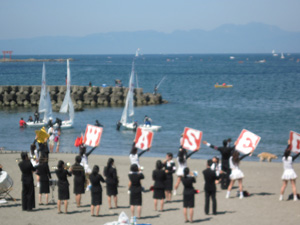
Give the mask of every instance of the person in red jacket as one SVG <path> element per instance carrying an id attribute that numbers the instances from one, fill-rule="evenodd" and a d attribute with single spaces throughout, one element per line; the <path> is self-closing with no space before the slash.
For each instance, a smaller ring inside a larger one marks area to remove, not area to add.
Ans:
<path id="1" fill-rule="evenodd" d="M 20 129 L 21 128 L 22 128 L 26 127 L 26 123 L 23 119 L 22 117 L 19 122 Z"/>

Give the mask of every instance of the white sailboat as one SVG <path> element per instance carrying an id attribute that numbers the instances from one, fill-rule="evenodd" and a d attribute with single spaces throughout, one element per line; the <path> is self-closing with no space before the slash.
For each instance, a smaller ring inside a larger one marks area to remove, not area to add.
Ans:
<path id="1" fill-rule="evenodd" d="M 274 49 L 273 51 L 272 49 L 272 55 L 276 57 L 277 56 L 278 56 L 277 52 L 276 54 Z"/>
<path id="2" fill-rule="evenodd" d="M 133 60 L 131 73 L 129 81 L 129 89 L 127 95 L 124 109 L 120 121 L 124 129 L 134 129 L 134 122 L 127 122 L 128 118 L 129 117 L 133 117 L 134 113 L 134 99 L 133 101 L 134 93 L 134 83 L 135 73 L 134 66 L 134 62 Z"/>
<path id="3" fill-rule="evenodd" d="M 284 59 L 285 58 L 283 53 L 281 53 L 281 59 Z"/>
<path id="4" fill-rule="evenodd" d="M 69 63 L 69 58 L 67 61 L 67 89 L 66 94 L 65 96 L 59 112 L 62 113 L 67 113 L 69 110 L 69 120 L 66 120 L 62 121 L 61 129 L 62 128 L 70 128 L 73 126 L 74 118 L 74 108 L 71 97 L 71 75 Z M 54 126 L 58 126 L 56 123 Z"/>
<path id="5" fill-rule="evenodd" d="M 39 113 L 44 113 L 44 117 L 42 121 L 34 122 L 28 122 L 26 123 L 28 127 L 29 126 L 34 127 L 43 126 L 47 124 L 50 117 L 52 117 L 52 106 L 49 91 L 47 88 L 46 81 L 46 74 L 45 63 L 43 63 L 42 76 L 42 81 L 40 98 L 39 105 Z"/>

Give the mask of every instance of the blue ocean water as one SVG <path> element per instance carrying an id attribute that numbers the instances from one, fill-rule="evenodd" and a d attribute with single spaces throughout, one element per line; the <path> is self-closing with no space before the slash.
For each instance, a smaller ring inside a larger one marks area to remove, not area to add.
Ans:
<path id="1" fill-rule="evenodd" d="M 145 55 L 138 57 L 135 61 L 135 67 L 138 74 L 138 85 L 143 88 L 145 92 L 152 92 L 155 85 L 166 75 L 166 78 L 159 88 L 159 92 L 170 103 L 162 105 L 135 107 L 135 119 L 142 122 L 144 116 L 148 115 L 153 119 L 153 123 L 163 127 L 161 131 L 155 133 L 152 148 L 145 156 L 164 157 L 166 152 L 172 152 L 176 155 L 179 145 L 179 139 L 184 127 L 189 127 L 203 131 L 203 139 L 216 145 L 221 145 L 223 139 L 231 137 L 235 141 L 243 128 L 247 129 L 262 137 L 255 154 L 265 151 L 281 155 L 286 146 L 290 130 L 300 132 L 300 63 L 296 63 L 300 54 L 287 55 L 284 59 L 267 54 L 253 54 L 233 55 L 236 59 L 230 59 L 230 55 L 220 54 L 218 55 Z M 116 131 L 115 124 L 120 118 L 122 113 L 123 107 L 106 107 L 87 108 L 82 112 L 76 112 L 74 129 L 63 130 L 61 138 L 61 151 L 68 152 L 78 152 L 74 144 L 75 138 L 85 131 L 86 124 L 93 124 L 97 118 L 104 126 L 104 131 L 100 145 L 95 154 L 128 155 L 135 135 L 132 131 Z M 131 68 L 133 55 L 76 55 L 26 56 L 22 55 L 14 58 L 71 58 L 75 60 L 70 62 L 73 85 L 87 85 L 90 81 L 94 85 L 99 86 L 103 84 L 114 85 L 114 80 L 120 78 L 127 87 Z M 0 112 L 0 147 L 16 150 L 28 150 L 35 136 L 34 129 L 30 128 L 22 129 L 18 128 L 18 122 L 21 116 L 27 119 L 36 109 L 14 108 L 2 108 Z M 0 85 L 41 85 L 42 62 L 20 62 L 18 63 L 0 63 Z M 46 62 L 47 82 L 50 85 L 65 85 L 66 63 L 56 62 Z M 205 146 L 201 146 L 200 152 L 192 156 L 196 158 L 209 158 L 219 153 Z M 234 88 L 224 89 L 216 89 L 213 84 L 222 83 L 232 84 Z M 54 117 L 65 119 L 65 115 L 55 113 Z M 266 63 L 257 63 L 264 59 Z M 255 156 L 249 160 L 258 160 Z"/>

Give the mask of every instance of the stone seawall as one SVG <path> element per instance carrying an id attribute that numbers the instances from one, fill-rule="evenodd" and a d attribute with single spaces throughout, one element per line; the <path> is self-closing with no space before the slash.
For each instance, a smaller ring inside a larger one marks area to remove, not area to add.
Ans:
<path id="1" fill-rule="evenodd" d="M 105 107 L 110 106 L 124 106 L 126 97 L 127 96 L 128 88 L 122 87 L 97 87 L 79 86 L 73 85 L 71 88 L 71 95 L 75 110 L 78 111 L 83 110 L 84 105 Z M 41 86 L 0 86 L 0 107 L 36 107 L 39 103 Z M 149 105 L 162 104 L 168 102 L 164 100 L 160 94 L 144 93 L 142 88 L 136 88 L 134 91 L 134 102 L 136 106 Z M 66 91 L 66 86 L 48 86 L 51 98 L 53 111 L 58 111 L 61 105 L 65 95 Z"/>

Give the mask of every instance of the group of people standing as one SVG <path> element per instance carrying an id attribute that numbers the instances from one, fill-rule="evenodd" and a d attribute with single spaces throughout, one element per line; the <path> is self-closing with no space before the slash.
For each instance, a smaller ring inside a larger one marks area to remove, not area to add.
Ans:
<path id="1" fill-rule="evenodd" d="M 111 210 L 113 198 L 114 207 L 118 208 L 118 186 L 119 182 L 116 169 L 114 165 L 114 159 L 109 158 L 102 177 L 99 166 L 95 165 L 92 170 L 88 166 L 88 156 L 97 148 L 93 148 L 87 152 L 85 145 L 79 145 L 79 154 L 75 158 L 75 162 L 72 166 L 66 165 L 61 159 L 58 163 L 55 173 L 58 179 L 58 213 L 62 213 L 61 208 L 62 200 L 64 203 L 64 213 L 68 213 L 68 201 L 70 198 L 68 176 L 74 176 L 74 191 L 77 207 L 81 207 L 81 195 L 87 191 L 91 191 L 91 216 L 99 216 L 100 208 L 102 204 L 102 188 L 101 183 L 106 183 L 106 191 L 108 198 L 108 205 Z M 175 196 L 181 182 L 184 188 L 183 193 L 183 211 L 185 222 L 192 222 L 193 218 L 195 203 L 195 194 L 200 192 L 194 188 L 193 184 L 195 183 L 198 172 L 192 172 L 187 165 L 187 161 L 197 150 L 189 153 L 186 149 L 180 147 L 177 154 L 177 169 L 171 153 L 167 153 L 164 161 L 157 160 L 152 175 L 153 185 L 149 190 L 153 190 L 154 210 L 163 212 L 165 202 L 170 202 L 172 197 L 172 190 Z M 230 145 L 230 139 L 223 140 L 223 147 L 217 147 L 205 141 L 203 143 L 209 147 L 219 151 L 221 155 L 221 160 L 216 157 L 207 161 L 206 167 L 203 171 L 205 199 L 204 210 L 205 214 L 209 214 L 210 202 L 210 198 L 212 201 L 212 213 L 217 216 L 216 184 L 221 183 L 221 189 L 227 189 L 226 198 L 230 198 L 230 192 L 235 182 L 238 181 L 239 189 L 239 197 L 241 200 L 244 196 L 242 181 L 245 176 L 239 167 L 240 161 L 254 152 L 240 156 L 239 152 L 235 150 L 235 146 Z M 30 156 L 32 163 L 26 153 L 21 154 L 22 162 L 18 163 L 22 173 L 22 181 L 23 185 L 22 194 L 22 209 L 30 211 L 35 207 L 34 190 L 33 178 L 32 173 L 36 172 L 38 179 L 40 189 L 39 204 L 42 204 L 42 195 L 46 193 L 46 204 L 48 204 L 49 185 L 49 181 L 52 177 L 48 166 L 49 152 L 45 143 L 39 143 L 39 148 L 36 150 L 36 140 L 31 146 Z M 140 218 L 142 209 L 142 192 L 146 190 L 143 188 L 142 181 L 145 177 L 143 174 L 143 168 L 139 162 L 139 157 L 150 149 L 142 150 L 139 153 L 134 141 L 129 155 L 131 167 L 128 177 L 129 181 L 128 187 L 129 201 L 131 216 L 135 217 L 135 211 L 137 208 L 137 217 Z M 284 172 L 282 176 L 283 184 L 280 192 L 280 196 L 279 200 L 282 200 L 285 189 L 289 180 L 291 181 L 295 201 L 297 196 L 295 181 L 297 176 L 292 167 L 292 163 L 300 154 L 291 156 L 291 150 L 289 144 L 283 155 Z M 177 178 L 176 184 L 173 189 L 173 174 L 176 172 Z M 35 156 L 39 155 L 37 165 Z"/>

